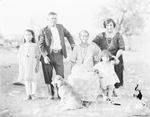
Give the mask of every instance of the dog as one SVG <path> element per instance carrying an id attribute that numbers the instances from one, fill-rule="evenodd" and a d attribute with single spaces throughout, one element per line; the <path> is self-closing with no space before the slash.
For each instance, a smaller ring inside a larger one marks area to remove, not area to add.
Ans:
<path id="1" fill-rule="evenodd" d="M 58 94 L 60 98 L 59 106 L 57 106 L 63 110 L 66 110 L 79 109 L 83 107 L 83 104 L 80 97 L 79 96 L 70 84 L 61 77 L 62 76 L 57 75 L 52 82 L 53 85 L 57 85 L 58 89 Z"/>

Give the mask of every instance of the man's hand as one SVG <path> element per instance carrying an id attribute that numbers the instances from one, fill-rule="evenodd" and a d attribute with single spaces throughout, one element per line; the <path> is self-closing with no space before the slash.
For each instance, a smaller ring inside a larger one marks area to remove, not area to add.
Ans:
<path id="1" fill-rule="evenodd" d="M 46 56 L 44 57 L 44 61 L 46 64 L 50 64 L 50 60 L 48 56 Z"/>

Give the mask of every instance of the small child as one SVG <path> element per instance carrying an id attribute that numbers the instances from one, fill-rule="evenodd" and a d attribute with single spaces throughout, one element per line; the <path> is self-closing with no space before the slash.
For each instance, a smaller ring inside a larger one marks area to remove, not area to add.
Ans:
<path id="1" fill-rule="evenodd" d="M 26 96 L 25 100 L 29 100 L 32 99 L 32 100 L 36 99 L 36 95 L 37 79 L 37 74 L 39 71 L 39 56 L 40 54 L 38 45 L 35 42 L 35 36 L 33 31 L 28 29 L 29 30 L 25 30 L 24 37 L 24 44 L 21 45 L 19 51 L 18 55 L 23 57 L 20 58 L 24 58 L 20 61 L 21 63 L 19 64 L 22 64 L 24 72 L 25 90 L 26 88 L 27 98 Z"/>
<path id="2" fill-rule="evenodd" d="M 108 101 L 112 102 L 112 95 L 114 88 L 114 84 L 118 82 L 119 82 L 119 80 L 114 70 L 114 65 L 119 63 L 119 60 L 108 51 L 107 50 L 103 50 L 101 53 L 101 57 L 102 61 L 95 65 L 93 68 L 94 72 L 96 70 L 98 70 L 99 77 L 101 78 L 101 88 L 103 92 L 102 94 L 105 99 L 106 97 L 106 101 Z"/>

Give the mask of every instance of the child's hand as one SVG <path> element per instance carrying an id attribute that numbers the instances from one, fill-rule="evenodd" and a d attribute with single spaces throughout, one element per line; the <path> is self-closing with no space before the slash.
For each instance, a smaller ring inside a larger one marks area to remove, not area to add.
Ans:
<path id="1" fill-rule="evenodd" d="M 117 57 L 113 55 L 111 57 L 115 59 Z"/>
<path id="2" fill-rule="evenodd" d="M 36 64 L 35 71 L 35 73 L 38 73 L 39 71 L 39 64 Z"/>
<path id="3" fill-rule="evenodd" d="M 112 57 L 114 60 L 113 59 L 113 64 L 118 64 L 119 62 L 119 60 L 116 56 L 112 55 Z"/>

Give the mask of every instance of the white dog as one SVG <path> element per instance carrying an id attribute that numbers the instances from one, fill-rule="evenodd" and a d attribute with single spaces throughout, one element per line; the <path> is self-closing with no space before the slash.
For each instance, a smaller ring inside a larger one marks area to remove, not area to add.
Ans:
<path id="1" fill-rule="evenodd" d="M 56 84 L 58 88 L 58 95 L 59 95 L 61 99 L 59 103 L 59 107 L 63 108 L 62 109 L 62 110 L 77 109 L 81 108 L 83 107 L 81 99 L 77 93 L 75 91 L 72 86 L 65 81 L 61 76 L 57 75 L 52 82 L 53 86 L 54 85 Z"/>

